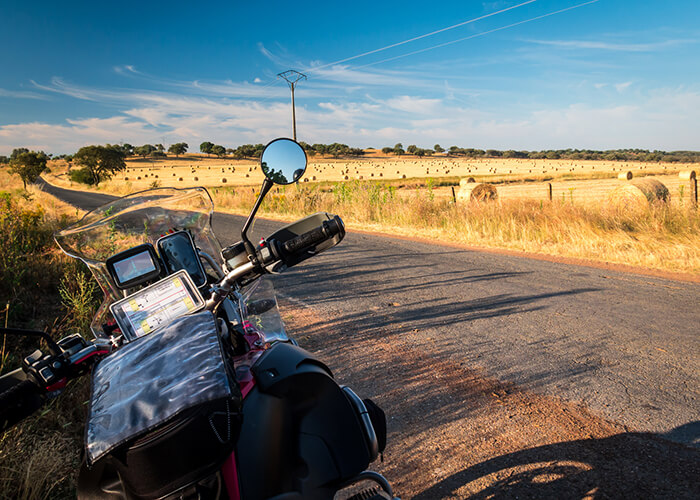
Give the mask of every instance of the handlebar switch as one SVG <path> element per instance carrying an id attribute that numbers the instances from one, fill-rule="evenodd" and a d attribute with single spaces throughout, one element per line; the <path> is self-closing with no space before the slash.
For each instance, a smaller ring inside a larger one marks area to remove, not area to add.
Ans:
<path id="1" fill-rule="evenodd" d="M 59 346 L 67 357 L 71 357 L 78 352 L 82 350 L 90 345 L 79 333 L 75 333 L 58 341 Z"/>

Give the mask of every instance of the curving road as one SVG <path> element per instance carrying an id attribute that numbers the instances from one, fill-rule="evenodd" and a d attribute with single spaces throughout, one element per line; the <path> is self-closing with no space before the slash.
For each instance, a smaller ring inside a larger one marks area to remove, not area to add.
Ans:
<path id="1" fill-rule="evenodd" d="M 698 445 L 700 433 L 700 284 L 488 253 L 350 232 L 340 246 L 274 279 L 284 295 L 300 300 L 347 332 L 359 331 L 387 341 L 396 336 L 483 372 L 488 376 L 517 384 L 525 389 L 582 403 L 594 411 L 638 431 L 658 433 L 675 442 Z M 114 197 L 67 190 L 45 185 L 45 191 L 81 208 L 93 209 Z M 214 218 L 214 228 L 223 245 L 237 241 L 243 217 L 217 213 Z M 258 219 L 253 232 L 256 238 L 270 233 L 282 224 Z"/>

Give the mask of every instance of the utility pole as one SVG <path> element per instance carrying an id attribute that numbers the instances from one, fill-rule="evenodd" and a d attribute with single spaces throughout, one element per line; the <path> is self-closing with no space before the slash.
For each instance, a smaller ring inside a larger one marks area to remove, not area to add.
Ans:
<path id="1" fill-rule="evenodd" d="M 289 85 L 291 89 L 292 106 L 293 124 L 293 138 L 296 142 L 296 130 L 295 107 L 295 103 L 294 92 L 296 84 L 301 80 L 306 80 L 307 76 L 297 71 L 293 70 L 289 70 L 276 75 L 285 80 Z"/>

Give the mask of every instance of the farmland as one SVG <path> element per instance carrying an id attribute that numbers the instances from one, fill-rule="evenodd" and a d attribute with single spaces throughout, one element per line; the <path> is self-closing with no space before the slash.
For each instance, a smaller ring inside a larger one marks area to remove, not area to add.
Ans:
<path id="1" fill-rule="evenodd" d="M 341 214 L 350 228 L 415 236 L 481 247 L 496 248 L 614 263 L 697 275 L 700 271 L 700 217 L 690 204 L 690 181 L 681 179 L 678 174 L 696 168 L 694 164 L 533 159 L 475 159 L 440 156 L 426 158 L 386 156 L 375 151 L 360 160 L 311 157 L 304 181 L 300 185 L 276 188 L 262 204 L 261 215 L 288 220 L 321 210 Z M 181 157 L 152 160 L 129 159 L 126 170 L 99 186 L 100 191 L 116 194 L 126 194 L 154 187 L 209 187 L 218 210 L 244 214 L 252 206 L 262 179 L 256 160 L 238 160 L 186 155 Z M 668 203 L 632 205 L 617 202 L 620 190 L 632 182 L 617 177 L 628 172 L 635 178 L 656 179 L 669 189 Z M 452 189 L 458 192 L 460 179 L 470 178 L 476 181 L 493 183 L 498 193 L 498 203 L 453 204 Z M 65 165 L 55 161 L 46 179 L 59 186 L 77 188 L 68 178 Z M 553 191 L 551 204 L 549 198 L 549 185 Z"/>

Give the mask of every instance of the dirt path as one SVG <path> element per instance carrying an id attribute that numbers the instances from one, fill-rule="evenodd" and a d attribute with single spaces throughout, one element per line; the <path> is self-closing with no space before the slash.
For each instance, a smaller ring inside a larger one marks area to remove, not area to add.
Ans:
<path id="1" fill-rule="evenodd" d="M 302 346 L 316 353 L 329 365 L 340 382 L 350 385 L 363 397 L 371 397 L 387 412 L 389 430 L 388 446 L 382 463 L 376 463 L 376 469 L 386 475 L 402 498 L 700 498 L 700 451 L 672 443 L 655 434 L 637 433 L 617 423 L 606 420 L 575 404 L 523 391 L 518 387 L 487 378 L 464 364 L 445 361 L 431 351 L 430 345 L 414 346 L 405 341 L 387 343 L 359 332 L 340 331 L 333 327 L 332 319 L 320 317 L 312 309 L 282 301 L 282 308 L 288 328 Z"/>

